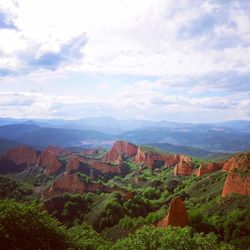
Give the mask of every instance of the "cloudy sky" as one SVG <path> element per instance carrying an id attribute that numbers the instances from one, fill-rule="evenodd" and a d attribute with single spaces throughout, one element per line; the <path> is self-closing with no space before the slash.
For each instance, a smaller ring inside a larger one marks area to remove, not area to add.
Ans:
<path id="1" fill-rule="evenodd" d="M 201 122 L 220 121 L 238 119 L 250 119 L 250 1 L 224 0 L 218 1 L 172 0 L 31 0 L 0 0 L 0 116 L 19 118 L 53 118 L 76 119 L 86 117 L 110 116 L 121 119 L 133 118 L 140 119 Z"/>

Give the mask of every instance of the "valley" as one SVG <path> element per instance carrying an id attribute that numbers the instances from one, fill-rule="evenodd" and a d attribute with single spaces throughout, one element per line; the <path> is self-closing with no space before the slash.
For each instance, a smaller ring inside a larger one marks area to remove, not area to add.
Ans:
<path id="1" fill-rule="evenodd" d="M 138 237 L 144 237 L 147 231 L 148 237 L 154 242 L 152 237 L 160 237 L 167 232 L 175 237 L 182 234 L 190 240 L 184 243 L 180 243 L 197 250 L 203 245 L 209 249 L 248 249 L 249 243 L 250 176 L 249 172 L 250 164 L 250 152 L 221 155 L 220 159 L 202 159 L 178 153 L 171 153 L 149 146 L 135 144 L 127 141 L 120 140 L 113 143 L 111 148 L 64 148 L 60 146 L 48 146 L 41 151 L 28 146 L 17 146 L 2 153 L 0 157 L 0 198 L 9 206 L 26 206 L 28 210 L 34 202 L 40 206 L 36 211 L 47 211 L 49 217 L 56 219 L 64 231 L 64 237 L 70 237 L 72 249 L 133 249 L 137 248 Z M 5 223 L 6 216 L 3 212 L 0 222 Z M 3 234 L 1 241 L 10 244 Z M 160 244 L 177 244 L 162 240 Z M 141 242 L 146 250 L 147 241 Z M 200 241 L 208 241 L 201 244 L 196 237 L 200 237 Z M 159 249 L 152 245 L 151 249 Z"/>

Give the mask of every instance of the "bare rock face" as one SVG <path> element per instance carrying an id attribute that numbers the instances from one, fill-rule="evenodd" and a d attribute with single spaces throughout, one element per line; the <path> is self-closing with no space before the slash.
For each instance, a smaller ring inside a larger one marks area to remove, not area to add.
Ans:
<path id="1" fill-rule="evenodd" d="M 2 156 L 2 159 L 8 160 L 13 162 L 17 165 L 24 164 L 31 165 L 35 165 L 37 162 L 38 157 L 36 153 L 33 149 L 34 148 L 24 146 L 21 146 L 8 150 L 6 154 Z"/>
<path id="2" fill-rule="evenodd" d="M 47 148 L 47 150 L 48 150 L 55 153 L 57 155 L 58 155 L 66 150 L 63 149 L 59 146 L 53 146 L 49 145 Z"/>
<path id="3" fill-rule="evenodd" d="M 209 173 L 214 172 L 223 168 L 224 164 L 224 162 L 213 162 L 209 163 L 203 163 L 199 168 L 194 171 L 194 174 L 199 177 L 207 173 Z"/>
<path id="4" fill-rule="evenodd" d="M 42 152 L 40 159 L 40 165 L 45 168 L 45 174 L 48 175 L 56 173 L 62 166 L 62 164 L 57 160 L 57 156 L 60 152 L 64 151 L 59 147 L 55 147 L 49 146 Z"/>
<path id="5" fill-rule="evenodd" d="M 101 148 L 96 149 L 92 148 L 88 149 L 82 149 L 80 153 L 85 154 L 83 155 L 88 155 L 92 156 L 96 155 L 100 152 Z"/>
<path id="6" fill-rule="evenodd" d="M 169 207 L 169 211 L 166 217 L 159 221 L 157 225 L 159 227 L 166 227 L 170 225 L 172 226 L 176 226 L 183 227 L 188 226 L 189 223 L 187 211 L 181 198 L 179 197 L 175 198 L 177 199 L 172 200 Z"/>
<path id="7" fill-rule="evenodd" d="M 223 187 L 222 196 L 226 196 L 232 193 L 237 193 L 242 195 L 246 195 L 250 194 L 250 152 L 245 152 L 247 153 L 243 153 L 237 154 L 227 162 L 232 166 L 230 168 L 225 182 Z M 228 169 L 228 166 L 226 166 L 226 169 Z"/>
<path id="8" fill-rule="evenodd" d="M 236 162 L 236 158 L 234 157 L 231 158 L 224 164 L 223 169 L 224 171 L 229 172 L 230 169 L 234 166 Z"/>
<path id="9" fill-rule="evenodd" d="M 46 198 L 50 198 L 54 196 L 57 196 L 65 192 L 74 193 L 79 193 L 79 194 L 87 192 L 95 192 L 99 191 L 111 193 L 114 192 L 121 192 L 121 193 L 124 198 L 128 200 L 133 198 L 134 194 L 131 192 L 129 192 L 119 188 L 110 188 L 98 183 L 87 183 L 82 181 L 78 178 L 76 174 L 70 174 L 66 173 L 53 183 L 49 190 L 45 191 L 42 195 Z"/>
<path id="10" fill-rule="evenodd" d="M 67 173 L 71 173 L 71 172 L 76 170 L 79 169 L 80 163 L 80 157 L 78 155 L 74 154 L 72 155 L 71 155 L 67 165 Z"/>
<path id="11" fill-rule="evenodd" d="M 65 173 L 64 175 L 54 182 L 48 191 L 44 193 L 44 196 L 48 198 L 62 193 L 64 192 L 75 193 L 94 192 L 95 192 L 102 189 L 102 185 L 95 183 L 87 183 L 83 182 L 74 174 L 69 174 Z"/>
<path id="12" fill-rule="evenodd" d="M 186 176 L 190 176 L 193 172 L 193 165 L 191 157 L 186 156 L 182 155 L 179 160 L 179 161 L 174 168 L 174 173 L 175 175 Z"/>
<path id="13" fill-rule="evenodd" d="M 111 164 L 108 163 L 103 161 L 94 160 L 91 162 L 91 166 L 92 168 L 97 170 L 104 174 L 110 173 L 113 174 L 119 174 L 121 173 L 121 169 L 120 169 L 119 165 L 115 165 Z"/>
<path id="14" fill-rule="evenodd" d="M 179 155 L 171 154 L 164 154 L 152 152 L 146 152 L 142 150 L 140 149 L 142 148 L 138 148 L 137 155 L 136 153 L 135 159 L 135 163 L 140 164 L 144 164 L 149 167 L 152 168 L 153 168 L 157 161 L 158 162 L 162 162 L 165 166 L 165 167 L 169 167 L 175 165 L 179 160 Z"/>
<path id="15" fill-rule="evenodd" d="M 135 145 L 131 143 L 124 141 L 118 141 L 114 143 L 110 151 L 107 152 L 103 158 L 104 161 L 117 161 L 118 158 L 120 154 L 124 154 L 129 157 L 134 157 L 137 153 L 137 149 L 139 148 Z"/>
<path id="16" fill-rule="evenodd" d="M 56 147 L 58 148 L 55 153 L 57 153 L 57 155 L 65 157 L 68 157 L 72 154 L 74 153 L 69 149 L 62 149 L 62 151 L 59 151 L 60 147 Z"/>

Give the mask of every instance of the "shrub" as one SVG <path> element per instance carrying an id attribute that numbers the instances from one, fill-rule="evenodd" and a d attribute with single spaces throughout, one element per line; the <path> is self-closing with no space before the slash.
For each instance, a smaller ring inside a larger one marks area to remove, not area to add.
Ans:
<path id="1" fill-rule="evenodd" d="M 51 217 L 37 205 L 33 204 L 28 205 L 20 203 L 10 200 L 5 200 L 0 202 L 0 240 L 2 249 L 67 249 L 68 245 L 67 240 L 66 230 L 58 221 Z"/>

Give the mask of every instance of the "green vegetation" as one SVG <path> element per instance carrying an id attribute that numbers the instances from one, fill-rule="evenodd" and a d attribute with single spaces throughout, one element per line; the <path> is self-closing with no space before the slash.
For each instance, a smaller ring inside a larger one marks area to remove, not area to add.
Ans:
<path id="1" fill-rule="evenodd" d="M 142 145 L 141 147 L 140 145 L 140 150 L 144 152 L 159 154 L 169 154 L 171 153 L 166 153 L 168 152 L 162 150 L 158 148 L 153 147 L 144 145 Z"/>
<path id="2" fill-rule="evenodd" d="M 163 250 L 167 249 L 172 250 L 181 250 L 192 249 L 203 250 L 226 249 L 234 249 L 227 244 L 219 245 L 216 236 L 213 234 L 203 235 L 205 234 L 197 233 L 193 234 L 190 228 L 174 228 L 170 227 L 166 228 L 157 228 L 150 226 L 144 226 L 133 234 L 131 234 L 127 237 L 123 239 L 117 241 L 111 249 L 121 249 L 132 250 L 136 249 L 141 250 Z"/>
<path id="3" fill-rule="evenodd" d="M 105 192 L 74 194 L 65 193 L 46 200 L 40 195 L 56 176 L 46 178 L 41 169 L 30 167 L 27 171 L 7 176 L 0 176 L 0 243 L 4 242 L 4 249 L 104 249 L 118 250 L 129 249 L 149 250 L 168 249 L 211 249 L 236 250 L 249 249 L 250 245 L 250 197 L 235 194 L 222 198 L 221 194 L 227 173 L 219 171 L 198 177 L 194 175 L 186 177 L 182 176 L 174 176 L 172 169 L 162 167 L 159 161 L 159 167 L 150 169 L 145 166 L 139 166 L 130 159 L 126 159 L 126 163 L 129 167 L 129 173 L 125 176 L 111 176 L 105 179 L 103 175 L 92 176 L 83 168 L 74 173 L 85 183 L 93 182 L 102 183 L 106 188 Z M 153 225 L 166 216 L 170 201 L 178 196 L 183 199 L 189 215 L 189 227 L 183 228 L 158 228 Z M 193 158 L 194 166 L 198 167 L 203 161 Z M 241 173 L 235 172 L 244 176 L 249 176 L 249 169 Z M 107 192 L 111 188 L 116 190 L 112 192 Z M 19 241 L 18 246 L 14 243 Z"/>
<path id="4" fill-rule="evenodd" d="M 6 199 L 4 198 L 10 199 L 14 199 L 18 201 L 22 201 L 27 200 L 34 198 L 35 197 L 30 197 L 33 195 L 33 191 L 31 186 L 27 184 L 19 182 L 3 176 L 0 176 L 0 199 Z"/>
<path id="5" fill-rule="evenodd" d="M 57 249 L 107 249 L 119 250 L 136 249 L 147 250 L 166 249 L 180 250 L 189 249 L 203 249 L 207 250 L 220 249 L 234 249 L 230 245 L 218 243 L 217 238 L 214 234 L 192 233 L 191 228 L 157 228 L 150 226 L 145 226 L 124 238 L 119 240 L 114 243 L 106 239 L 95 231 L 88 225 L 84 224 L 75 226 L 67 229 L 57 221 L 42 210 L 40 206 L 33 203 L 29 205 L 6 200 L 0 203 L 0 240 L 2 249 Z M 127 227 L 131 225 L 123 219 L 122 225 Z"/>
<path id="6" fill-rule="evenodd" d="M 2 200 L 0 204 L 0 240 L 2 249 L 68 249 L 68 242 L 65 228 L 58 222 L 41 209 L 41 207 L 33 203 L 29 205 L 24 204 L 15 202 L 10 200 Z"/>

